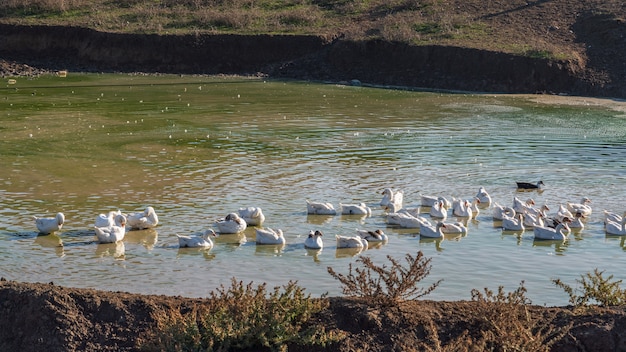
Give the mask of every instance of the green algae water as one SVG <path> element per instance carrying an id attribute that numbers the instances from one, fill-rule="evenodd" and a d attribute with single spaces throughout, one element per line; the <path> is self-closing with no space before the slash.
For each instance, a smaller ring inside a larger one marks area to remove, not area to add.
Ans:
<path id="1" fill-rule="evenodd" d="M 429 281 L 445 280 L 428 298 L 442 300 L 470 299 L 470 289 L 503 286 L 512 291 L 523 281 L 534 304 L 567 305 L 567 295 L 549 281 L 557 277 L 573 285 L 580 274 L 599 268 L 624 280 L 621 268 L 626 248 L 624 237 L 604 235 L 602 210 L 623 213 L 626 194 L 626 110 L 624 102 L 597 99 L 423 92 L 367 87 L 227 77 L 70 74 L 66 77 L 46 76 L 0 83 L 0 276 L 12 280 L 141 293 L 203 297 L 222 284 L 229 285 L 231 278 L 276 286 L 295 280 L 311 294 L 341 295 L 340 285 L 327 272 L 327 266 L 344 273 L 360 254 L 371 256 L 376 263 L 387 263 L 386 255 L 400 257 L 422 251 L 434 261 Z M 420 239 L 419 230 L 390 227 L 379 204 L 383 188 L 402 189 L 405 207 L 419 206 L 420 194 L 468 199 L 483 185 L 498 204 L 511 205 L 514 197 L 534 199 L 537 204 L 547 204 L 553 214 L 559 205 L 590 197 L 594 211 L 582 231 L 572 233 L 566 242 L 534 241 L 531 229 L 521 233 L 503 232 L 487 208 L 468 224 L 468 236 L 435 240 Z M 215 227 L 215 220 L 248 205 L 261 207 L 266 216 L 264 226 L 283 229 L 288 243 L 283 246 L 256 246 L 254 227 L 239 235 L 219 235 L 212 250 L 179 249 L 176 234 L 187 234 Z M 107 245 L 97 243 L 92 226 L 97 215 L 113 210 L 136 212 L 150 205 L 156 209 L 161 223 L 155 230 L 129 231 L 123 242 Z M 390 240 L 360 253 L 337 249 L 334 235 L 354 235 L 356 229 L 384 229 Z M 306 200 L 334 203 L 366 203 L 374 210 L 371 217 L 306 215 Z M 38 237 L 32 216 L 52 216 L 61 210 L 67 221 L 59 233 Z M 310 230 L 322 230 L 325 248 L 320 251 L 305 250 L 303 243 Z M 514 181 L 540 181 L 547 185 L 543 192 L 518 192 Z"/>

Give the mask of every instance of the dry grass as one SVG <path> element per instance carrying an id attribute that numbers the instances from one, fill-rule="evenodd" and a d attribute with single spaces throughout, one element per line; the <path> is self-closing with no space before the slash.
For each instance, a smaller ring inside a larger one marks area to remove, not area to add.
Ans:
<path id="1" fill-rule="evenodd" d="M 551 280 L 555 285 L 563 289 L 569 296 L 569 302 L 574 306 L 575 310 L 583 309 L 593 304 L 598 304 L 602 306 L 622 306 L 626 305 L 626 290 L 621 288 L 622 280 L 613 280 L 613 274 L 603 278 L 604 271 L 601 271 L 596 268 L 593 273 L 588 273 L 581 275 L 581 279 L 575 280 L 581 287 L 573 287 L 558 279 Z"/>

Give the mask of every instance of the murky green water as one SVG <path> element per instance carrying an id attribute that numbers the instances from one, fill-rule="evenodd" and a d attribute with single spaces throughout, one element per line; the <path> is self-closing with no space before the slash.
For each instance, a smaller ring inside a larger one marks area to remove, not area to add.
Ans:
<path id="1" fill-rule="evenodd" d="M 626 126 L 623 102 L 555 98 L 554 104 L 537 103 L 533 97 L 428 93 L 371 88 L 234 78 L 70 74 L 67 78 L 47 77 L 0 84 L 0 276 L 13 280 L 123 291 L 201 297 L 232 278 L 279 286 L 295 279 L 312 294 L 341 295 L 339 284 L 326 273 L 328 265 L 343 273 L 357 257 L 335 248 L 334 234 L 352 235 L 355 228 L 382 229 L 391 236 L 388 244 L 363 252 L 383 264 L 387 255 L 398 257 L 421 250 L 434 261 L 429 281 L 445 279 L 429 299 L 469 299 L 471 288 L 504 286 L 512 291 L 523 279 L 534 304 L 567 305 L 567 295 L 549 282 L 556 276 L 572 284 L 580 274 L 599 268 L 623 280 L 624 237 L 606 237 L 602 228 L 602 209 L 623 213 L 626 193 Z M 584 230 L 563 243 L 534 241 L 531 230 L 520 234 L 503 233 L 491 217 L 491 210 L 483 210 L 462 239 L 437 241 L 421 239 L 415 230 L 389 228 L 379 204 L 384 187 L 402 188 L 406 206 L 417 206 L 420 194 L 471 198 L 482 185 L 497 203 L 509 205 L 515 195 L 548 204 L 554 211 L 560 203 L 591 197 L 594 210 Z M 267 218 L 265 226 L 283 229 L 288 242 L 284 247 L 256 246 L 253 227 L 242 236 L 221 235 L 211 251 L 179 249 L 175 233 L 186 234 L 215 226 L 213 220 L 246 206 L 261 206 Z M 139 211 L 148 205 L 155 206 L 161 222 L 157 230 L 129 232 L 119 245 L 97 245 L 92 228 L 96 215 L 112 210 Z M 374 209 L 372 218 L 306 216 L 305 199 L 338 203 L 366 202 Z M 51 216 L 61 210 L 67 221 L 59 235 L 37 236 L 32 216 Z M 321 252 L 308 251 L 302 246 L 308 231 L 323 230 L 325 247 Z M 519 193 L 515 188 L 515 180 L 534 181 L 541 179 L 548 185 L 544 192 Z"/>

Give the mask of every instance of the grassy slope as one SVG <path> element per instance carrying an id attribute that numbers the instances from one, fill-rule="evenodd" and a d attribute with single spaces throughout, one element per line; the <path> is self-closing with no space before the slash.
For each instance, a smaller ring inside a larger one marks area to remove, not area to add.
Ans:
<path id="1" fill-rule="evenodd" d="M 584 51 L 584 44 L 578 43 L 571 29 L 579 16 L 585 13 L 606 13 L 614 17 L 624 16 L 624 3 L 616 0 L 363 0 L 109 0 L 5 0 L 0 3 L 0 23 L 67 25 L 87 27 L 103 31 L 137 33 L 238 33 L 243 34 L 276 33 L 342 36 L 348 39 L 380 39 L 406 42 L 417 45 L 430 44 L 450 45 L 500 51 L 529 56 L 578 60 Z"/>

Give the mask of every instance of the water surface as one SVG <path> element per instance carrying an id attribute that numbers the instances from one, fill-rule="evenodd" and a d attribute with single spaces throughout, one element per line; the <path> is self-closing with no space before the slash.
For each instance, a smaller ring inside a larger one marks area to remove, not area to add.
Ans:
<path id="1" fill-rule="evenodd" d="M 236 78 L 70 74 L 67 78 L 42 77 L 0 86 L 0 276 L 13 280 L 142 293 L 204 297 L 214 288 L 230 283 L 231 278 L 276 286 L 295 280 L 311 294 L 341 295 L 341 287 L 326 271 L 329 266 L 344 274 L 359 255 L 336 249 L 334 234 L 353 235 L 356 228 L 383 229 L 390 237 L 389 243 L 362 252 L 383 265 L 388 254 L 398 258 L 421 251 L 432 260 L 432 271 L 425 284 L 441 279 L 445 281 L 427 298 L 451 300 L 470 298 L 470 289 L 503 285 L 511 291 L 523 281 L 534 304 L 567 305 L 567 295 L 549 281 L 557 277 L 573 285 L 580 274 L 599 268 L 623 280 L 624 237 L 605 236 L 602 226 L 602 209 L 623 213 L 626 190 L 626 123 L 623 103 L 608 100 L 556 97 L 549 103 L 537 101 L 540 97 L 414 92 L 388 89 Z M 535 242 L 531 232 L 503 233 L 486 208 L 469 225 L 468 237 L 436 240 L 421 239 L 417 230 L 390 228 L 379 204 L 384 187 L 404 190 L 405 206 L 417 206 L 421 194 L 471 199 L 482 185 L 499 204 L 511 205 L 513 197 L 530 198 L 555 210 L 559 204 L 590 197 L 594 211 L 585 229 L 563 242 Z M 214 226 L 214 220 L 245 206 L 261 206 L 267 218 L 264 226 L 284 229 L 288 243 L 281 247 L 255 245 L 253 227 L 238 235 L 221 235 L 212 250 L 179 249 L 175 234 L 187 234 Z M 156 207 L 161 223 L 155 230 L 129 232 L 122 243 L 110 245 L 97 244 L 92 228 L 96 215 L 112 210 L 139 211 L 149 205 Z M 306 199 L 340 204 L 364 202 L 374 209 L 372 218 L 306 216 Z M 38 236 L 31 216 L 52 216 L 61 210 L 67 222 L 57 235 Z M 321 252 L 304 250 L 303 242 L 310 229 L 323 231 L 325 247 Z M 543 192 L 517 192 L 514 185 L 517 180 L 536 182 L 541 179 L 548 185 Z"/>

